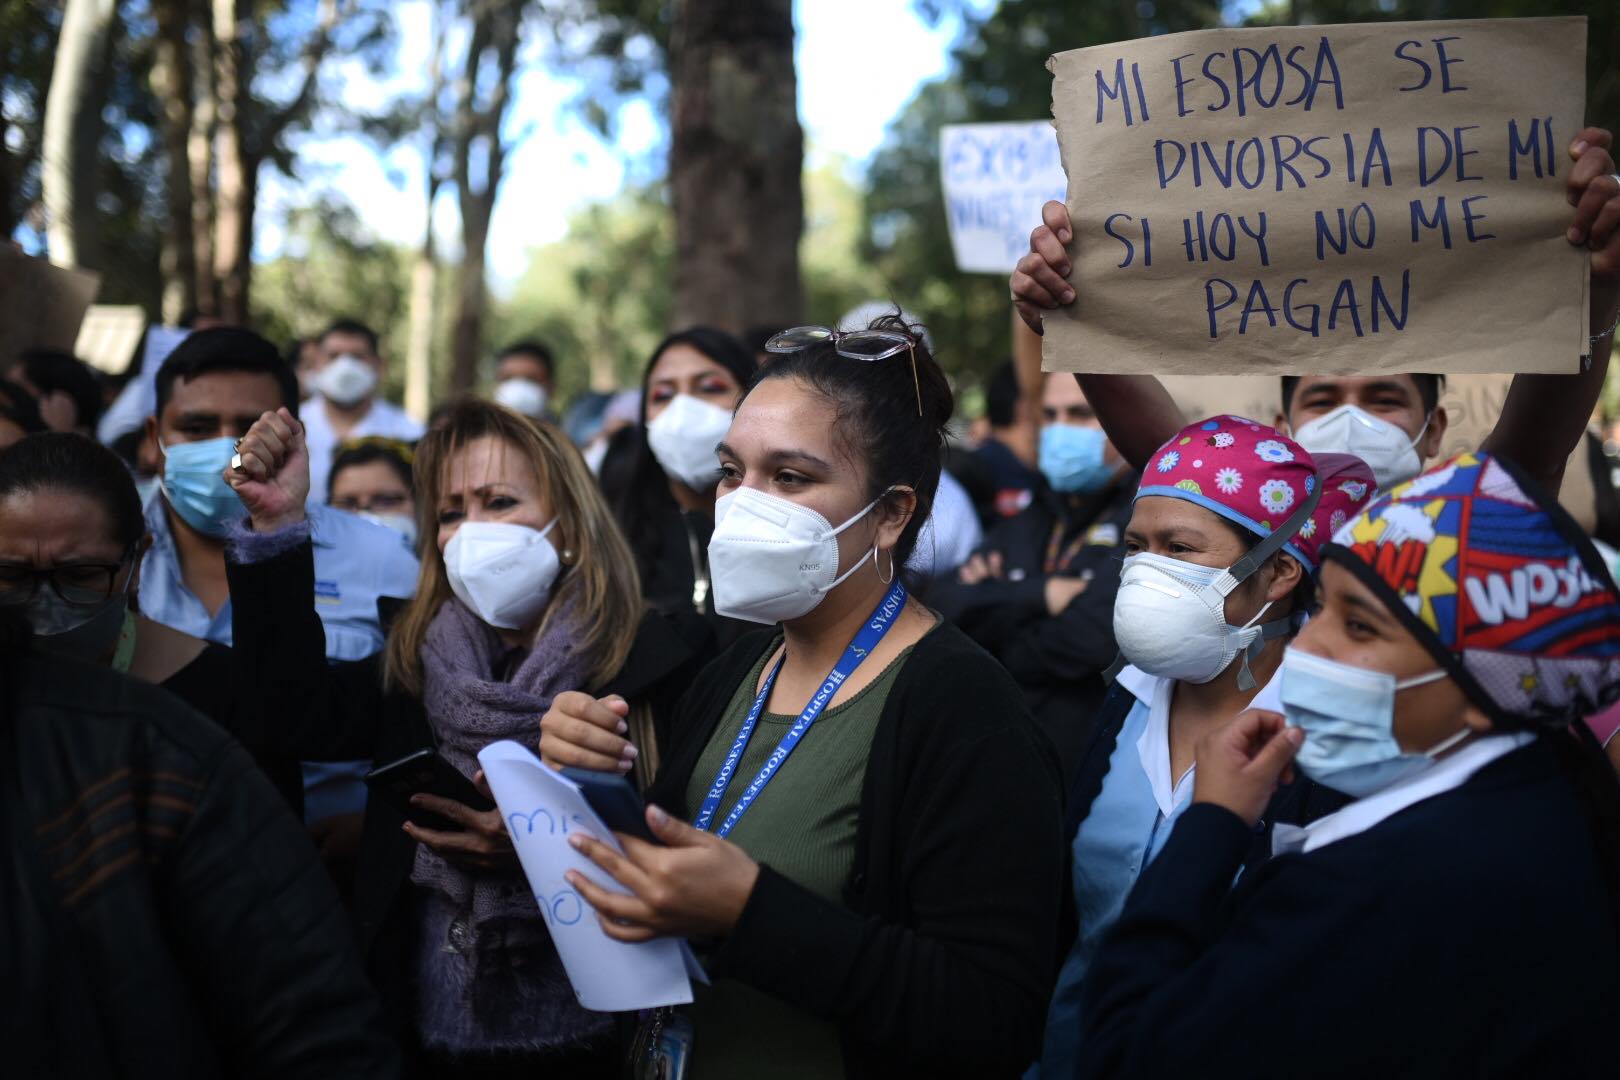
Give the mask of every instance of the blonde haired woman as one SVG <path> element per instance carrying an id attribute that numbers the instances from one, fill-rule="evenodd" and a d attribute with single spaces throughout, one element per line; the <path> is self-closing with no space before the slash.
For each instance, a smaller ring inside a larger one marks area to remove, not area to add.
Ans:
<path id="1" fill-rule="evenodd" d="M 475 754 L 497 739 L 534 740 L 539 719 L 558 695 L 575 690 L 609 696 L 629 729 L 651 734 L 652 718 L 677 694 L 702 659 L 644 607 L 629 550 L 580 455 L 557 430 L 496 405 L 467 400 L 417 448 L 416 479 L 422 566 L 415 596 L 398 609 L 381 662 L 328 667 L 313 605 L 331 585 L 314 582 L 310 528 L 302 510 L 308 489 L 308 460 L 299 423 L 284 411 L 263 417 L 242 441 L 229 479 L 249 511 L 251 528 L 236 536 L 229 569 L 240 675 L 267 728 L 279 720 L 302 759 L 371 757 L 381 765 L 428 746 L 482 786 Z M 409 1058 L 433 1075 L 501 1075 L 547 1068 L 573 1075 L 612 1075 L 611 1021 L 577 1006 L 498 815 L 423 793 L 412 801 L 454 823 L 456 829 L 423 829 L 378 798 L 369 804 L 356 872 L 354 904 L 370 972 L 393 1008 Z"/>

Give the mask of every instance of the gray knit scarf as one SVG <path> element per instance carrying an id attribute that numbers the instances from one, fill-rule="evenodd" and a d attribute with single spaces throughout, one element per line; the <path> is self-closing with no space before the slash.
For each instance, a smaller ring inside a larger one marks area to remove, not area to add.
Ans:
<path id="1" fill-rule="evenodd" d="M 468 873 L 419 844 L 410 879 L 426 892 L 418 922 L 423 935 L 418 963 L 421 1031 L 425 1044 L 454 1051 L 532 1050 L 573 1044 L 606 1030 L 607 1018 L 584 1011 L 575 1000 L 522 871 Z M 569 607 L 552 613 L 549 624 L 508 681 L 500 680 L 496 669 L 506 651 L 497 633 L 454 597 L 445 603 L 430 624 L 422 650 L 424 707 L 441 755 L 470 778 L 478 769 L 477 752 L 497 740 L 512 739 L 532 747 L 538 739 L 539 721 L 557 694 L 586 687 L 591 659 L 576 648 L 580 622 Z"/>

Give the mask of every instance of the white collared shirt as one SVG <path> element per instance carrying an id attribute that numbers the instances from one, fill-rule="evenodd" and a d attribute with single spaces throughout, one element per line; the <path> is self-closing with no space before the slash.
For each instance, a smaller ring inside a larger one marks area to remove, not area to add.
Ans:
<path id="1" fill-rule="evenodd" d="M 1161 815 L 1168 819 L 1190 793 L 1195 769 L 1191 764 L 1179 779 L 1172 776 L 1169 736 L 1169 713 L 1174 691 L 1174 681 L 1167 678 L 1150 676 L 1131 665 L 1119 672 L 1117 679 L 1134 697 L 1148 706 L 1147 725 L 1137 742 L 1138 757 Z"/>
<path id="2" fill-rule="evenodd" d="M 1414 775 L 1400 780 L 1302 828 L 1278 823 L 1273 831 L 1273 855 L 1312 851 L 1370 829 L 1399 812 L 1419 802 L 1458 788 L 1485 766 L 1537 738 L 1533 732 L 1508 732 L 1478 737 Z"/>

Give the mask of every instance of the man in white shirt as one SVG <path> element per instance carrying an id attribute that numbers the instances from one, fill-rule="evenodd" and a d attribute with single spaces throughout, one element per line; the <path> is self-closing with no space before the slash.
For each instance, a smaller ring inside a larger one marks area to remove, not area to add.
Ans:
<path id="1" fill-rule="evenodd" d="M 414 442 L 423 434 L 423 427 L 398 407 L 376 395 L 386 365 L 379 352 L 378 334 L 362 323 L 343 319 L 333 322 L 316 341 L 316 356 L 310 381 L 316 394 L 301 406 L 311 464 L 310 502 L 325 504 L 330 470 L 336 447 L 346 440 L 375 435 Z"/>

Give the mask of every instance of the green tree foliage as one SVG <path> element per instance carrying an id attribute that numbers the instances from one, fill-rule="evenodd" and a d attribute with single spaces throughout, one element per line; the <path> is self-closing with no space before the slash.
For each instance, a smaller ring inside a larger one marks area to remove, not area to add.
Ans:
<path id="1" fill-rule="evenodd" d="M 559 391 L 567 398 L 589 388 L 604 389 L 637 385 L 650 352 L 670 327 L 674 255 L 673 222 L 661 187 L 632 187 L 610 202 L 587 206 L 574 215 L 563 239 L 532 249 L 528 270 L 493 314 L 489 342 L 493 349 L 522 338 L 540 338 L 557 352 Z M 892 296 L 882 277 L 862 258 L 862 196 L 846 159 L 833 157 L 815 166 L 806 177 L 806 230 L 801 250 L 808 311 L 818 321 L 829 322 L 862 301 Z"/>
<path id="2" fill-rule="evenodd" d="M 868 173 L 866 257 L 900 299 L 929 325 L 943 364 L 967 387 L 982 381 L 1009 353 L 1012 315 L 1005 278 L 957 272 L 946 226 L 946 213 L 939 178 L 939 127 L 948 123 L 1033 120 L 1050 116 L 1051 81 L 1044 62 L 1054 52 L 1134 37 L 1217 25 L 1219 5 L 1185 0 L 1075 4 L 1052 0 L 1005 0 L 988 15 L 975 18 L 964 5 L 932 3 L 922 9 L 934 17 L 958 9 L 966 23 L 953 53 L 951 75 L 922 88 L 894 123 Z"/>
<path id="3" fill-rule="evenodd" d="M 315 335 L 336 318 L 355 318 L 379 332 L 383 356 L 397 362 L 403 355 L 407 325 L 410 251 L 373 240 L 362 227 L 352 206 L 328 200 L 289 214 L 287 239 L 282 256 L 257 268 L 253 296 L 254 329 L 279 345 Z M 397 399 L 404 381 L 401 363 L 390 363 L 384 390 Z"/>
<path id="4" fill-rule="evenodd" d="M 0 236 L 8 236 L 23 222 L 40 198 L 39 166 L 46 97 L 51 76 L 54 47 L 61 11 L 32 0 L 0 0 Z"/>
<path id="5" fill-rule="evenodd" d="M 660 189 L 631 187 L 610 202 L 588 205 L 573 216 L 563 239 L 533 249 L 528 270 L 493 315 L 491 343 L 537 338 L 547 343 L 557 356 L 559 393 L 569 397 L 581 391 L 637 385 L 644 361 L 665 330 L 672 302 L 673 219 Z"/>

